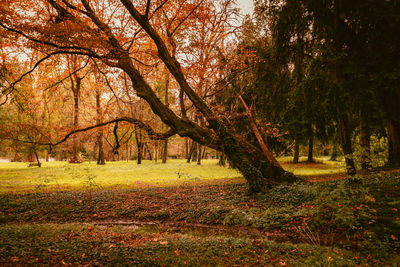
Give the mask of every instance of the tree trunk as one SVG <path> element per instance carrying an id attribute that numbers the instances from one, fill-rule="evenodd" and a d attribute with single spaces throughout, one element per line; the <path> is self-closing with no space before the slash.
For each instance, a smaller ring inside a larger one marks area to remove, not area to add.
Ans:
<path id="1" fill-rule="evenodd" d="M 151 161 L 153 160 L 153 157 L 149 147 L 148 142 L 143 142 L 143 149 L 146 149 L 146 153 L 148 157 L 146 158 Z"/>
<path id="2" fill-rule="evenodd" d="M 81 85 L 81 81 L 82 79 L 75 74 L 73 79 L 71 76 L 71 88 L 73 93 L 74 105 L 73 125 L 74 129 L 78 129 L 79 127 L 79 100 Z M 71 158 L 70 162 L 73 163 L 80 163 L 82 159 L 79 159 L 78 152 L 78 139 L 77 135 L 73 135 L 72 160 Z"/>
<path id="3" fill-rule="evenodd" d="M 261 148 L 257 148 L 244 142 L 240 142 L 234 138 L 232 134 L 227 132 L 226 128 L 221 128 L 219 135 L 225 136 L 224 141 L 223 152 L 233 167 L 239 170 L 248 182 L 249 186 L 249 191 L 252 193 L 263 192 L 273 185 L 285 182 L 292 183 L 298 179 L 292 174 L 285 171 L 279 166 L 275 165 L 275 163 L 268 160 Z"/>
<path id="4" fill-rule="evenodd" d="M 360 126 L 360 137 L 361 157 L 361 166 L 362 170 L 370 170 L 372 166 L 371 167 L 370 147 L 370 134 L 369 127 L 363 123 L 363 119 L 361 117 Z"/>
<path id="5" fill-rule="evenodd" d="M 142 140 L 142 136 L 140 130 L 137 130 L 135 127 L 135 139 L 137 146 L 137 164 L 141 164 L 142 160 L 142 145 L 143 147 Z"/>
<path id="6" fill-rule="evenodd" d="M 168 139 L 166 139 L 163 141 L 162 154 L 162 162 L 164 165 L 167 161 L 168 155 Z"/>
<path id="7" fill-rule="evenodd" d="M 308 152 L 308 157 L 307 162 L 312 163 L 310 162 L 314 162 L 313 158 L 313 154 L 314 138 L 312 133 L 310 137 L 309 136 Z"/>
<path id="8" fill-rule="evenodd" d="M 191 146 L 189 141 L 188 144 L 189 146 L 190 144 L 190 148 L 189 153 L 187 159 L 187 163 L 190 163 L 192 159 L 194 153 L 195 153 L 196 148 L 196 144 L 192 139 L 191 144 Z"/>
<path id="9" fill-rule="evenodd" d="M 224 154 L 220 152 L 217 152 L 217 155 L 220 155 L 218 156 L 219 158 L 218 165 L 221 166 L 225 167 L 226 165 L 226 160 Z"/>
<path id="10" fill-rule="evenodd" d="M 47 149 L 45 151 L 45 161 L 48 162 L 49 162 L 49 153 Z"/>
<path id="11" fill-rule="evenodd" d="M 197 147 L 198 148 L 197 157 L 197 165 L 201 165 L 202 153 L 202 147 L 199 143 Z"/>
<path id="12" fill-rule="evenodd" d="M 35 149 L 34 151 L 34 155 L 35 155 L 38 166 L 39 167 L 41 167 L 41 164 L 37 153 Z"/>
<path id="13" fill-rule="evenodd" d="M 185 158 L 188 159 L 189 157 L 189 153 L 190 147 L 189 140 L 186 136 L 184 146 L 185 146 L 184 148 Z"/>
<path id="14" fill-rule="evenodd" d="M 346 119 L 342 118 L 339 122 L 339 129 L 341 136 L 341 140 L 343 153 L 345 157 L 346 166 L 347 172 L 350 175 L 354 175 L 356 174 L 356 170 L 353 158 L 353 152 L 352 148 L 350 132 L 348 128 L 347 121 Z"/>
<path id="15" fill-rule="evenodd" d="M 391 167 L 399 167 L 400 165 L 400 121 L 390 120 L 387 124 L 387 128 L 388 148 L 388 152 L 389 152 L 387 165 Z"/>
<path id="16" fill-rule="evenodd" d="M 168 153 L 168 138 L 167 138 L 163 141 L 162 154 L 162 162 L 164 165 L 167 161 Z M 169 74 L 167 69 L 166 72 L 165 89 L 165 104 L 168 108 L 169 104 L 168 96 L 169 84 Z"/>
<path id="17" fill-rule="evenodd" d="M 193 141 L 194 142 L 193 147 L 194 145 L 193 149 L 192 156 L 192 162 L 197 162 L 198 154 L 198 143 L 197 143 Z"/>
<path id="18" fill-rule="evenodd" d="M 299 143 L 297 139 L 295 139 L 294 149 L 293 162 L 294 163 L 296 164 L 299 163 Z"/>
<path id="19" fill-rule="evenodd" d="M 330 159 L 332 161 L 336 161 L 338 156 L 338 148 L 336 142 L 333 146 L 333 147 Z"/>
<path id="20" fill-rule="evenodd" d="M 97 138 L 98 150 L 97 164 L 100 165 L 105 165 L 104 153 L 103 140 L 103 129 L 101 128 L 100 127 Z M 97 119 L 97 123 L 100 123 L 102 119 L 101 105 L 100 100 L 100 94 L 99 90 L 96 90 L 96 105 Z"/>
<path id="21" fill-rule="evenodd" d="M 156 164 L 158 160 L 158 141 L 155 141 L 154 144 L 154 160 Z"/>

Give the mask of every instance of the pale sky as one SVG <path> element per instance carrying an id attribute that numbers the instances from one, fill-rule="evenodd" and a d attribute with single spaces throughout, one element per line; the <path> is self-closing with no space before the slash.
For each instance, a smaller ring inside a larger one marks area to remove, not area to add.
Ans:
<path id="1" fill-rule="evenodd" d="M 252 14 L 253 12 L 253 0 L 237 0 L 237 2 L 238 6 L 242 9 L 242 13 L 245 14 Z"/>

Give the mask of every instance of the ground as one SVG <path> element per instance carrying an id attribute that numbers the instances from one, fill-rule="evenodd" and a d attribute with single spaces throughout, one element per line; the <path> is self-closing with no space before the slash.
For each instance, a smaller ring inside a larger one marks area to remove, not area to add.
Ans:
<path id="1" fill-rule="evenodd" d="M 400 223 L 399 213 L 400 193 L 399 172 L 379 173 L 347 179 L 341 162 L 330 162 L 291 164 L 281 158 L 282 166 L 315 183 L 303 182 L 293 185 L 281 185 L 263 194 L 248 196 L 246 183 L 235 170 L 217 166 L 216 161 L 204 161 L 202 167 L 177 160 L 166 165 L 147 162 L 140 167 L 133 162 L 109 162 L 105 167 L 92 164 L 43 163 L 43 168 L 28 168 L 26 163 L 0 163 L 0 265 L 10 266 L 53 265 L 83 265 L 206 266 L 248 265 L 255 266 L 314 266 L 395 265 L 400 263 L 399 253 Z"/>

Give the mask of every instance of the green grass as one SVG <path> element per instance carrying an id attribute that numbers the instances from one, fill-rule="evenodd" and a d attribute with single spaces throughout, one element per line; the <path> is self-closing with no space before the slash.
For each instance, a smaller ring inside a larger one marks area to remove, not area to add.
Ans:
<path id="1" fill-rule="evenodd" d="M 344 161 L 330 161 L 328 157 L 322 157 L 316 158 L 314 163 L 306 163 L 307 157 L 300 157 L 299 159 L 300 163 L 296 164 L 291 163 L 292 161 L 292 157 L 282 157 L 277 159 L 281 164 L 284 169 L 288 171 L 292 172 L 296 175 L 301 176 L 314 176 L 334 174 L 342 173 L 346 173 L 346 167 Z"/>
<path id="2" fill-rule="evenodd" d="M 214 184 L 213 180 L 208 180 L 203 184 L 193 186 L 194 181 L 188 181 L 187 186 L 94 190 L 71 190 L 64 192 L 44 192 L 38 189 L 30 193 L 0 194 L 0 265 L 10 266 L 55 265 L 96 265 L 185 266 L 277 266 L 285 264 L 292 266 L 398 266 L 400 262 L 400 214 L 399 209 L 400 175 L 399 171 L 387 173 L 377 173 L 352 178 L 314 183 L 303 182 L 279 185 L 261 194 L 248 196 L 246 182 L 224 184 L 227 180 L 219 178 L 220 184 Z M 112 226 L 121 222 L 130 225 Z"/>
<path id="3" fill-rule="evenodd" d="M 243 237 L 211 236 L 191 232 L 181 233 L 157 232 L 135 227 L 102 227 L 91 225 L 74 224 L 68 225 L 40 224 L 42 225 L 0 225 L 0 265 L 30 266 L 35 265 L 77 265 L 134 266 L 278 266 L 282 265 L 301 266 L 348 266 L 367 261 L 363 259 L 359 260 L 353 259 L 356 255 L 345 250 L 314 246 L 303 244 L 297 245 L 286 243 L 279 243 L 265 239 L 251 239 Z"/>
<path id="4" fill-rule="evenodd" d="M 242 175 L 236 170 L 225 167 L 221 167 L 217 165 L 217 160 L 203 160 L 201 166 L 194 163 L 187 164 L 185 160 L 169 160 L 167 164 L 156 163 L 149 161 L 144 161 L 140 166 L 133 161 L 106 162 L 108 164 L 101 166 L 97 165 L 93 162 L 87 162 L 80 164 L 70 164 L 66 162 L 44 162 L 41 168 L 35 167 L 28 167 L 28 163 L 15 162 L 11 163 L 0 163 L 0 193 L 19 192 L 46 191 L 83 190 L 89 189 L 94 190 L 101 188 L 105 189 L 110 188 L 136 188 L 159 187 L 177 186 L 193 184 L 226 183 L 228 178 L 231 182 L 242 182 Z M 340 173 L 345 171 L 343 163 L 334 163 L 327 161 L 314 164 L 292 164 L 288 162 L 288 158 L 279 159 L 285 169 L 292 172 L 296 175 L 309 176 Z"/>
<path id="5" fill-rule="evenodd" d="M 85 189 L 110 188 L 114 187 L 121 188 L 135 188 L 176 186 L 185 185 L 189 183 L 199 183 L 221 179 L 241 177 L 240 173 L 233 169 L 218 166 L 216 160 L 203 160 L 200 166 L 195 163 L 188 164 L 183 160 L 169 160 L 167 164 L 156 163 L 148 161 L 144 161 L 139 165 L 132 161 L 107 162 L 107 164 L 102 166 L 97 165 L 93 162 L 87 162 L 80 164 L 70 164 L 66 162 L 44 162 L 41 168 L 35 167 L 28 167 L 28 163 L 0 163 L 0 192 L 4 193 L 9 192 L 19 192 L 37 190 L 68 190 Z"/>

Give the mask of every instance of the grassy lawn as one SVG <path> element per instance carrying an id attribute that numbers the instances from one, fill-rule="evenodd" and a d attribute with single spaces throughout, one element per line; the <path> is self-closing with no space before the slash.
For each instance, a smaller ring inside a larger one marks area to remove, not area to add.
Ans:
<path id="1" fill-rule="evenodd" d="M 68 190 L 87 189 L 87 187 L 100 188 L 133 188 L 174 186 L 192 183 L 197 184 L 205 182 L 217 182 L 221 179 L 234 178 L 242 177 L 240 173 L 234 169 L 219 167 L 216 160 L 203 160 L 200 166 L 195 163 L 188 164 L 183 160 L 169 160 L 167 164 L 156 163 L 148 161 L 144 161 L 139 165 L 132 161 L 107 162 L 107 164 L 102 166 L 96 165 L 95 162 L 87 162 L 80 164 L 70 164 L 66 162 L 44 162 L 41 168 L 35 167 L 27 167 L 28 163 L 0 163 L 0 192 L 12 192 L 31 191 L 39 189 L 44 190 Z"/>
<path id="2" fill-rule="evenodd" d="M 169 160 L 167 164 L 156 163 L 149 161 L 144 161 L 140 166 L 133 161 L 108 162 L 103 166 L 96 165 L 95 162 L 87 162 L 80 164 L 70 164 L 66 162 L 44 162 L 41 168 L 35 167 L 28 167 L 28 163 L 15 162 L 11 163 L 0 163 L 0 193 L 14 192 L 51 191 L 78 190 L 84 189 L 129 188 L 161 187 L 194 184 L 205 184 L 237 182 L 243 182 L 242 176 L 238 171 L 225 167 L 217 166 L 217 160 L 203 160 L 200 166 L 195 163 L 188 164 L 185 160 Z M 291 164 L 288 158 L 281 158 L 281 164 L 285 169 L 301 176 L 311 176 L 342 173 L 345 169 L 342 162 L 332 162 L 320 160 L 316 163 L 310 163 Z"/>

